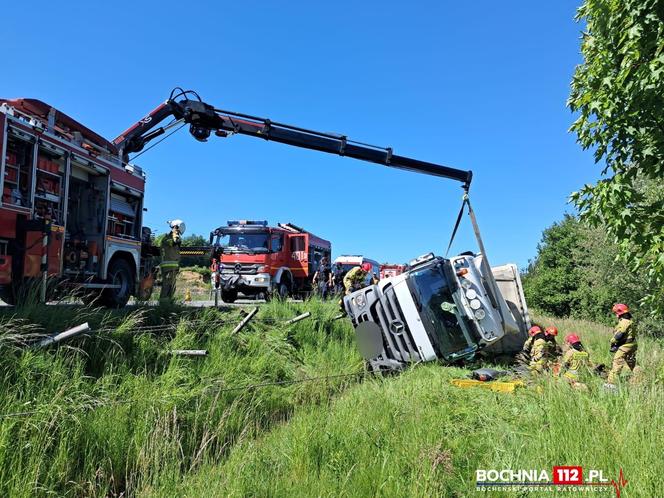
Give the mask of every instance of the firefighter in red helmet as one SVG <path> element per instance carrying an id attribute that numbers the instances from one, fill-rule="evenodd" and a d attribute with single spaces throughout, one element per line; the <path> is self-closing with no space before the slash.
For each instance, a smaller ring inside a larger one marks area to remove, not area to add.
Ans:
<path id="1" fill-rule="evenodd" d="M 633 372 L 636 366 L 636 360 L 637 344 L 635 327 L 629 307 L 621 302 L 612 306 L 612 311 L 618 319 L 618 323 L 614 330 L 614 334 L 610 342 L 610 350 L 614 355 L 611 369 L 608 375 L 607 383 L 605 387 L 614 389 L 621 373 L 626 370 Z"/>
<path id="2" fill-rule="evenodd" d="M 348 295 L 357 290 L 367 285 L 368 276 L 373 268 L 370 262 L 363 262 L 360 266 L 354 267 L 344 276 L 343 281 L 345 295 Z M 343 298 L 339 300 L 339 306 L 342 313 L 346 313 L 343 304 Z M 376 279 L 372 279 L 373 284 L 377 283 Z"/>
<path id="3" fill-rule="evenodd" d="M 558 329 L 554 326 L 549 326 L 544 331 L 545 335 L 545 339 L 547 343 L 547 347 L 549 358 L 553 360 L 558 358 L 558 357 L 562 356 L 562 351 L 560 347 L 556 342 L 556 338 L 558 334 Z"/>
<path id="4" fill-rule="evenodd" d="M 535 324 L 528 330 L 528 337 L 524 343 L 521 351 L 516 358 L 518 363 L 519 363 L 527 367 L 530 363 L 531 353 L 534 340 L 534 336 L 538 333 L 542 331 L 541 327 Z"/>
<path id="5" fill-rule="evenodd" d="M 572 387 L 579 389 L 587 389 L 587 386 L 580 381 L 585 379 L 591 375 L 593 367 L 588 353 L 582 344 L 579 336 L 573 332 L 565 336 L 564 341 L 568 348 L 562 359 L 559 375 L 562 374 Z"/>
<path id="6" fill-rule="evenodd" d="M 531 354 L 529 368 L 532 373 L 543 373 L 548 367 L 548 348 L 544 332 L 539 326 L 533 326 L 529 331 L 532 341 Z"/>

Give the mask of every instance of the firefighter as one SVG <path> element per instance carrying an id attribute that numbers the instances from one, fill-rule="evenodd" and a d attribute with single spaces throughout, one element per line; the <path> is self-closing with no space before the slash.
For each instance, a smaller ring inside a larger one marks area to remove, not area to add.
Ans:
<path id="1" fill-rule="evenodd" d="M 618 323 L 614 331 L 614 334 L 610 342 L 610 352 L 614 353 L 612 365 L 605 387 L 610 388 L 615 388 L 619 377 L 622 371 L 628 369 L 633 372 L 636 366 L 636 358 L 637 346 L 635 326 L 628 306 L 619 302 L 612 307 L 612 311 L 618 319 Z"/>
<path id="2" fill-rule="evenodd" d="M 180 250 L 181 240 L 186 228 L 185 223 L 180 219 L 167 222 L 171 229 L 170 233 L 165 236 L 160 244 L 162 260 L 160 267 L 162 279 L 162 285 L 160 297 L 160 303 L 168 303 L 173 302 L 176 286 L 176 278 L 179 270 Z"/>
<path id="3" fill-rule="evenodd" d="M 354 267 L 346 273 L 343 279 L 344 294 L 348 295 L 355 291 L 365 286 L 368 275 L 372 268 L 372 266 L 369 262 L 365 262 L 360 266 Z M 344 314 L 345 310 L 343 304 L 343 296 L 339 301 L 339 307 Z"/>
<path id="4" fill-rule="evenodd" d="M 534 340 L 534 335 L 541 332 L 541 327 L 538 325 L 534 325 L 528 330 L 529 336 L 524 343 L 521 352 L 516 356 L 517 362 L 525 366 L 529 365 L 530 361 L 532 347 Z"/>
<path id="5" fill-rule="evenodd" d="M 587 385 L 580 381 L 585 379 L 591 374 L 593 367 L 588 353 L 582 344 L 579 336 L 573 332 L 565 336 L 564 342 L 568 348 L 562 358 L 560 371 L 558 375 L 562 375 L 570 384 L 574 389 L 587 390 Z"/>
<path id="6" fill-rule="evenodd" d="M 529 369 L 532 373 L 542 374 L 548 367 L 548 362 L 549 358 L 548 353 L 548 345 L 541 327 L 537 326 L 531 328 L 529 332 L 532 338 L 531 354 L 530 358 Z"/>
<path id="7" fill-rule="evenodd" d="M 360 266 L 352 268 L 344 277 L 343 280 L 345 295 L 348 295 L 354 291 L 364 287 L 366 282 L 367 276 L 373 267 L 367 261 Z"/>
<path id="8" fill-rule="evenodd" d="M 330 274 L 329 261 L 327 257 L 323 256 L 320 261 L 318 268 L 314 276 L 312 281 L 315 291 L 316 289 L 323 299 L 326 299 L 328 294 L 328 286 L 330 278 Z"/>
<path id="9" fill-rule="evenodd" d="M 550 326 L 545 329 L 545 340 L 547 341 L 549 357 L 552 361 L 558 358 L 563 355 L 561 347 L 557 344 L 556 339 L 558 333 L 558 329 L 554 326 Z"/>

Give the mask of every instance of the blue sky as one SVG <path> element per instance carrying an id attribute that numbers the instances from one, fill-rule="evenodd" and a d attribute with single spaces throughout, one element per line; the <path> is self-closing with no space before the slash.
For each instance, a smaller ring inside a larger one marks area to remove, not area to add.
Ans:
<path id="1" fill-rule="evenodd" d="M 112 139 L 166 98 L 174 85 L 194 89 L 213 105 L 322 131 L 340 132 L 356 140 L 393 147 L 395 153 L 475 171 L 471 197 L 492 263 L 515 262 L 523 267 L 534 254 L 543 229 L 569 211 L 568 193 L 597 178 L 600 169 L 567 131 L 573 119 L 565 104 L 574 67 L 580 62 L 579 47 L 580 26 L 573 21 L 577 1 L 533 2 L 437 2 L 166 2 L 41 2 L 5 5 L 0 38 L 3 49 L 2 97 L 38 97 Z M 245 137 L 197 143 L 183 130 L 136 160 L 148 173 L 146 224 L 163 233 L 166 219 L 183 218 L 190 232 L 206 234 L 229 219 L 250 218 L 292 222 L 332 241 L 334 254 L 364 254 L 381 261 L 400 262 L 429 251 L 444 253 L 462 195 L 458 183 Z M 475 248 L 469 223 L 465 220 L 452 253 Z"/>

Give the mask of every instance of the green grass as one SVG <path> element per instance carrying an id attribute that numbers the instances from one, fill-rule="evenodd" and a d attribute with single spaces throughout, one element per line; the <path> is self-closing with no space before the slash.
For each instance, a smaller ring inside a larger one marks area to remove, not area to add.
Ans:
<path id="1" fill-rule="evenodd" d="M 135 311 L 127 315 L 77 308 L 54 311 L 54 307 L 20 308 L 15 316 L 4 316 L 0 340 L 4 351 L 0 358 L 0 414 L 35 411 L 26 415 L 0 418 L 0 496 L 82 496 L 133 495 L 174 488 L 184 476 L 204 464 L 219 463 L 238 441 L 252 439 L 276 424 L 288 419 L 298 405 L 316 406 L 347 387 L 355 379 L 342 378 L 323 384 L 289 384 L 250 390 L 223 391 L 227 388 L 257 383 L 291 381 L 314 375 L 357 371 L 361 366 L 348 323 L 331 321 L 335 308 L 314 302 L 307 306 L 314 318 L 286 328 L 269 322 L 301 314 L 304 305 L 275 302 L 261 308 L 257 321 L 235 336 L 229 332 L 241 318 L 238 311 L 224 312 L 209 309 L 196 312 L 180 309 Z M 17 348 L 17 336 L 21 331 L 35 333 L 34 327 L 24 324 L 27 314 L 36 317 L 44 331 L 53 332 L 87 318 L 98 326 L 118 327 L 112 332 L 75 340 L 68 345 L 46 351 Z M 137 326 L 165 322 L 177 323 L 177 329 L 160 334 L 135 333 Z M 171 357 L 169 349 L 208 349 L 207 358 Z"/>
<path id="2" fill-rule="evenodd" d="M 476 469 L 550 469 L 554 465 L 580 465 L 587 469 L 602 469 L 607 477 L 617 478 L 621 467 L 629 482 L 622 497 L 660 497 L 664 488 L 664 433 L 661 429 L 664 419 L 664 356 L 661 343 L 644 338 L 639 359 L 645 370 L 641 383 L 623 387 L 617 395 L 603 391 L 601 378 L 591 381 L 588 392 L 573 391 L 566 383 L 545 378 L 511 395 L 476 389 L 460 389 L 449 384 L 451 379 L 465 375 L 465 370 L 430 365 L 418 366 L 397 377 L 361 383 L 323 406 L 304 408 L 287 423 L 267 435 L 236 444 L 225 464 L 206 466 L 179 485 L 176 494 L 191 496 L 467 496 L 488 494 L 474 491 Z M 581 321 L 559 320 L 555 322 L 565 333 L 573 330 L 582 334 L 596 361 L 610 362 L 607 346 L 610 331 L 604 327 Z M 512 491 L 487 493 L 493 496 L 522 496 Z M 525 495 L 564 496 L 570 493 L 529 493 Z M 613 496 L 612 488 L 595 496 Z"/>
<path id="3" fill-rule="evenodd" d="M 195 310 L 176 307 L 112 312 L 84 308 L 26 307 L 0 316 L 0 415 L 25 411 L 27 415 L 0 418 L 0 496 L 320 496 L 473 496 L 476 468 L 549 468 L 558 463 L 603 469 L 612 478 L 622 466 L 629 483 L 622 496 L 657 496 L 664 489 L 662 451 L 664 444 L 664 351 L 661 340 L 642 338 L 638 358 L 645 371 L 638 385 L 623 386 L 617 396 L 603 392 L 600 378 L 591 382 L 589 393 L 573 391 L 564 383 L 545 378 L 513 395 L 455 388 L 448 380 L 466 375 L 467 370 L 420 364 L 401 375 L 383 378 L 339 377 L 325 381 L 286 383 L 313 377 L 353 373 L 362 369 L 348 322 L 332 320 L 336 305 L 313 300 L 303 303 L 273 302 L 262 306 L 256 320 L 236 336 L 229 332 L 241 318 L 240 311 Z M 58 331 L 88 320 L 98 333 L 49 350 L 27 350 L 18 344 L 30 334 Z M 608 328 L 586 322 L 555 320 L 562 333 L 579 332 L 597 362 L 609 363 Z M 173 358 L 169 349 L 208 349 L 207 358 Z M 313 317 L 286 328 L 278 324 L 308 309 Z M 155 335 L 137 327 L 175 324 Z M 260 388 L 229 390 L 235 387 L 270 382 L 285 382 Z"/>

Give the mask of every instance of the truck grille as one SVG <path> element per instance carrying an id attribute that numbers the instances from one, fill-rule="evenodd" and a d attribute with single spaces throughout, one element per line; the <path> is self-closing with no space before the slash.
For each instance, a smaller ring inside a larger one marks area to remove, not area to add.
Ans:
<path id="1" fill-rule="evenodd" d="M 358 317 L 358 322 L 369 320 L 373 321 L 378 324 L 383 332 L 383 343 L 386 359 L 390 359 L 402 362 L 412 362 L 420 360 L 420 356 L 408 326 L 396 298 L 394 289 L 390 283 L 383 290 L 383 296 L 380 300 L 376 300 L 370 307 L 371 318 L 365 314 Z"/>
<path id="2" fill-rule="evenodd" d="M 221 263 L 221 274 L 256 274 L 260 266 L 264 266 L 262 264 L 248 263 Z"/>

